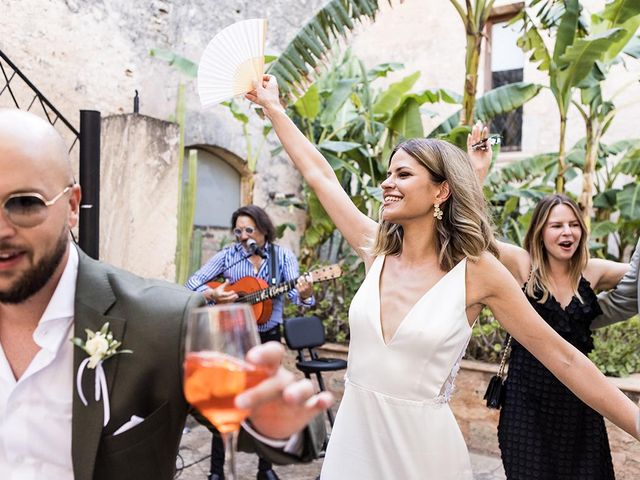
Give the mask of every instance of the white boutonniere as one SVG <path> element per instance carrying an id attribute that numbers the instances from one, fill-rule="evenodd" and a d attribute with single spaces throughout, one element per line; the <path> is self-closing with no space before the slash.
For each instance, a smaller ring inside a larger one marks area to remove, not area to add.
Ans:
<path id="1" fill-rule="evenodd" d="M 87 337 L 86 341 L 76 337 L 71 339 L 72 343 L 87 353 L 89 357 L 84 359 L 78 369 L 76 380 L 76 384 L 79 397 L 86 407 L 88 404 L 82 386 L 82 378 L 85 368 L 95 369 L 95 400 L 99 402 L 102 397 L 104 410 L 103 427 L 108 424 L 110 417 L 109 401 L 106 378 L 102 364 L 106 360 L 117 354 L 124 353 L 134 353 L 130 350 L 119 350 L 122 343 L 114 338 L 112 333 L 109 329 L 109 324 L 107 321 L 97 333 L 86 328 Z"/>

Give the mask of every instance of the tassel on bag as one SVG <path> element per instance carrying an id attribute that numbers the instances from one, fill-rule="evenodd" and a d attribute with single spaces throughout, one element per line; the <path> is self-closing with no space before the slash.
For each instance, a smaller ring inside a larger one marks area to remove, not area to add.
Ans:
<path id="1" fill-rule="evenodd" d="M 505 345 L 498 373 L 491 378 L 484 396 L 488 408 L 496 409 L 500 409 L 504 402 L 505 389 L 504 386 L 505 377 L 504 372 L 508 356 L 510 351 L 512 339 L 511 335 L 507 334 L 505 341 Z"/>

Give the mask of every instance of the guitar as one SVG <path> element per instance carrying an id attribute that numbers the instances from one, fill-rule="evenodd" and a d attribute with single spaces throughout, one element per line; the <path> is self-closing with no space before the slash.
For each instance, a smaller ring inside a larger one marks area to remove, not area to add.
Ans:
<path id="1" fill-rule="evenodd" d="M 236 292 L 239 296 L 237 303 L 247 303 L 251 305 L 258 325 L 261 325 L 267 322 L 271 316 L 273 306 L 271 299 L 280 295 L 294 288 L 298 278 L 285 282 L 271 286 L 263 279 L 249 276 L 240 279 L 234 283 L 229 285 L 227 289 Z M 311 277 L 314 283 L 331 280 L 340 277 L 342 273 L 340 265 L 335 264 L 316 269 L 308 273 Z M 209 288 L 213 289 L 221 285 L 221 282 L 212 281 L 206 284 Z"/>

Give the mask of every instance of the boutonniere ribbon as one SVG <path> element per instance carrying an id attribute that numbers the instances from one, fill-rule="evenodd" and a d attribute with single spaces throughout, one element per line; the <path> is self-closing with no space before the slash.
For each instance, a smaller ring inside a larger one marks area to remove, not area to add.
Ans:
<path id="1" fill-rule="evenodd" d="M 98 402 L 102 398 L 104 411 L 103 422 L 103 426 L 107 425 L 110 419 L 110 413 L 109 398 L 106 378 L 102 364 L 106 360 L 117 354 L 124 353 L 134 353 L 130 350 L 117 350 L 121 347 L 122 343 L 114 338 L 112 333 L 109 329 L 109 324 L 107 321 L 97 333 L 86 328 L 87 337 L 86 341 L 76 337 L 71 339 L 72 343 L 87 353 L 89 357 L 84 359 L 79 366 L 76 378 L 76 385 L 79 397 L 84 405 L 88 407 L 88 402 L 84 394 L 82 386 L 82 378 L 85 368 L 95 369 L 95 401 Z"/>

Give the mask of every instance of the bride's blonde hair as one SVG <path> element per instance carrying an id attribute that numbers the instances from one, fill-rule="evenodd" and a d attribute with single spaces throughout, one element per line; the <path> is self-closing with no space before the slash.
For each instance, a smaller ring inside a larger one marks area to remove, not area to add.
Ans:
<path id="1" fill-rule="evenodd" d="M 432 139 L 412 139 L 399 144 L 392 152 L 390 159 L 401 149 L 425 167 L 434 182 L 439 183 L 447 181 L 451 195 L 440 207 L 443 213 L 442 220 L 436 220 L 436 248 L 438 253 L 440 267 L 447 272 L 465 257 L 475 261 L 483 251 L 489 251 L 497 257 L 498 253 L 486 202 L 468 155 L 455 146 L 445 141 Z M 382 220 L 383 207 L 381 207 L 379 225 L 372 251 L 372 255 L 397 255 L 402 252 L 403 230 L 400 225 Z"/>

